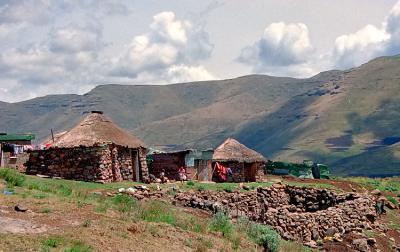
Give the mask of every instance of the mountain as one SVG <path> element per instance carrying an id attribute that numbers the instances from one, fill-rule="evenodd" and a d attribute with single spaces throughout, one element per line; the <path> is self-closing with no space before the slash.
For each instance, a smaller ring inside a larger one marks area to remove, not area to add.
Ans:
<path id="1" fill-rule="evenodd" d="M 165 85 L 100 85 L 84 95 L 50 95 L 16 103 L 0 103 L 0 131 L 17 133 L 28 132 L 35 133 L 39 141 L 49 135 L 51 127 L 56 132 L 66 130 L 78 122 L 84 113 L 93 110 L 102 110 L 118 124 L 140 137 L 149 145 L 173 145 L 177 148 L 202 148 L 215 147 L 226 138 L 231 136 L 262 153 L 269 158 L 277 160 L 299 161 L 310 159 L 331 165 L 336 174 L 369 175 L 400 175 L 400 72 L 400 56 L 378 58 L 359 67 L 344 71 L 328 71 L 306 79 L 300 79 L 259 75 L 251 75 L 233 79 Z"/>

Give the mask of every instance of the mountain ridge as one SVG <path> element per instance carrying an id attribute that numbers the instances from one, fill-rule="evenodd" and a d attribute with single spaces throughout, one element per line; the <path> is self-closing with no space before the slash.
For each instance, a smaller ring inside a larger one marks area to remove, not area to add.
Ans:
<path id="1" fill-rule="evenodd" d="M 400 129 L 395 128 L 400 122 L 400 104 L 395 97 L 400 95 L 400 56 L 380 57 L 358 67 L 343 71 L 337 70 L 326 71 L 309 78 L 301 79 L 263 75 L 248 75 L 232 79 L 158 85 L 138 85 L 110 84 L 97 86 L 85 94 L 49 95 L 15 103 L 0 102 L 0 131 L 34 132 L 40 140 L 49 135 L 50 130 L 63 131 L 71 127 L 80 120 L 84 113 L 91 110 L 102 110 L 118 124 L 144 140 L 149 145 L 174 145 L 178 148 L 214 148 L 227 137 L 234 137 L 245 144 L 259 151 L 269 158 L 278 160 L 299 161 L 303 159 L 311 159 L 331 165 L 337 174 L 349 174 L 348 169 L 364 171 L 370 175 L 396 171 L 399 167 L 400 154 L 398 148 L 393 148 L 394 154 L 381 161 L 378 154 L 369 164 L 363 164 L 362 156 L 372 152 L 371 146 L 392 151 L 390 145 L 376 145 L 386 139 L 397 139 L 400 135 Z M 381 168 L 377 168 L 377 162 Z"/>

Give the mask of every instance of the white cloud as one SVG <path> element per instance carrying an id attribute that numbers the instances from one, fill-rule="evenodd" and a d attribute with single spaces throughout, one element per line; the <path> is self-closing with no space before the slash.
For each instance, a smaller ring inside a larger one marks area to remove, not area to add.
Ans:
<path id="1" fill-rule="evenodd" d="M 199 65 L 200 61 L 209 57 L 213 48 L 209 41 L 208 36 L 201 28 L 193 26 L 189 21 L 176 19 L 174 12 L 163 12 L 154 16 L 148 33 L 136 36 L 121 55 L 113 60 L 114 67 L 111 72 L 112 76 L 116 77 L 147 81 L 159 78 L 167 78 L 156 82 L 195 80 L 203 80 L 212 78 L 212 74 L 208 72 L 205 68 Z M 142 76 L 147 76 L 144 80 Z M 178 79 L 179 75 L 182 79 Z"/>
<path id="2" fill-rule="evenodd" d="M 400 53 L 400 2 L 399 0 L 391 10 L 385 20 L 380 27 L 377 27 L 372 25 L 368 25 L 359 30 L 354 33 L 340 36 L 336 39 L 334 48 L 332 54 L 332 62 L 333 66 L 342 69 L 356 66 L 366 62 L 376 57 L 384 55 L 392 55 Z"/>
<path id="3" fill-rule="evenodd" d="M 70 25 L 60 28 L 53 30 L 50 35 L 51 40 L 50 45 L 50 49 L 55 52 L 72 53 L 80 52 L 85 51 L 95 51 L 101 49 L 102 45 L 101 36 L 101 26 L 82 26 L 71 24 Z"/>
<path id="4" fill-rule="evenodd" d="M 335 67 L 342 69 L 353 67 L 359 65 L 384 53 L 386 49 L 385 48 L 385 44 L 391 36 L 384 30 L 371 25 L 367 25 L 367 26 L 356 32 L 352 34 L 344 35 L 340 36 L 335 40 L 335 44 L 332 56 L 332 60 Z"/>
<path id="5" fill-rule="evenodd" d="M 372 25 L 367 25 L 354 33 L 342 35 L 336 38 L 334 45 L 331 51 L 318 55 L 314 50 L 309 38 L 307 25 L 301 23 L 293 24 L 277 23 L 273 23 L 266 28 L 260 40 L 256 42 L 251 46 L 243 48 L 239 57 L 239 61 L 252 67 L 252 71 L 258 73 L 263 73 L 282 76 L 308 77 L 318 72 L 333 69 L 346 69 L 360 65 L 378 56 L 400 54 L 400 2 L 399 0 L 379 27 Z"/>
<path id="6" fill-rule="evenodd" d="M 280 72 L 285 73 L 285 69 L 296 67 L 307 68 L 307 66 L 302 66 L 309 59 L 313 52 L 313 47 L 310 41 L 308 29 L 306 25 L 302 23 L 294 23 L 286 24 L 282 22 L 270 24 L 265 30 L 260 40 L 255 43 L 251 46 L 246 47 L 242 49 L 241 54 L 238 60 L 241 62 L 252 66 L 254 72 Z"/>

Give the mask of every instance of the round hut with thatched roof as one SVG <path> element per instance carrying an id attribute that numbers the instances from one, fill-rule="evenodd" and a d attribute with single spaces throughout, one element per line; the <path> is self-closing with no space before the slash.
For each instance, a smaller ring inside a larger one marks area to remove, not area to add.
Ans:
<path id="1" fill-rule="evenodd" d="M 68 131 L 60 135 L 52 141 L 46 140 L 47 148 L 44 150 L 39 150 L 31 152 L 29 161 L 27 163 L 27 173 L 32 174 L 39 174 L 78 180 L 105 182 L 119 181 L 123 180 L 144 181 L 148 180 L 148 173 L 146 161 L 146 151 L 144 143 L 136 137 L 128 133 L 116 125 L 100 111 L 93 111 L 74 127 Z"/>
<path id="2" fill-rule="evenodd" d="M 264 173 L 264 168 L 266 161 L 265 157 L 259 153 L 249 148 L 232 138 L 227 138 L 220 146 L 215 149 L 212 159 L 213 163 L 213 178 L 217 181 L 223 181 L 225 175 L 227 181 L 231 180 L 234 182 L 253 182 L 262 180 Z"/>

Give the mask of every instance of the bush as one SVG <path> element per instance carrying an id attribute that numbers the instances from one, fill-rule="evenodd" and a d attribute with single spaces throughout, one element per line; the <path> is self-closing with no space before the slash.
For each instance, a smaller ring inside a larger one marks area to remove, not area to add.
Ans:
<path id="1" fill-rule="evenodd" d="M 129 212 L 133 210 L 133 209 L 137 207 L 137 203 L 135 199 L 128 195 L 124 194 L 119 194 L 121 195 L 117 195 L 112 198 L 112 202 L 116 207 L 118 211 L 123 212 Z"/>
<path id="2" fill-rule="evenodd" d="M 211 231 L 221 232 L 225 237 L 230 237 L 232 234 L 233 229 L 233 225 L 230 221 L 228 217 L 225 213 L 221 212 L 217 212 L 213 217 L 210 223 L 209 227 Z"/>
<path id="3" fill-rule="evenodd" d="M 280 245 L 281 239 L 279 235 L 272 227 L 252 222 L 246 218 L 240 218 L 238 221 L 237 226 L 241 231 L 245 231 L 250 239 L 251 239 L 256 243 L 268 249 L 268 251 L 274 252 L 278 251 Z"/>
<path id="4" fill-rule="evenodd" d="M 192 181 L 189 181 L 185 184 L 188 186 L 193 186 L 196 184 Z"/>
<path id="5" fill-rule="evenodd" d="M 26 178 L 25 175 L 24 175 L 13 169 L 5 168 L 4 169 L 0 169 L 0 178 L 2 178 L 6 181 L 8 186 L 10 187 L 17 186 L 22 186 Z"/>

